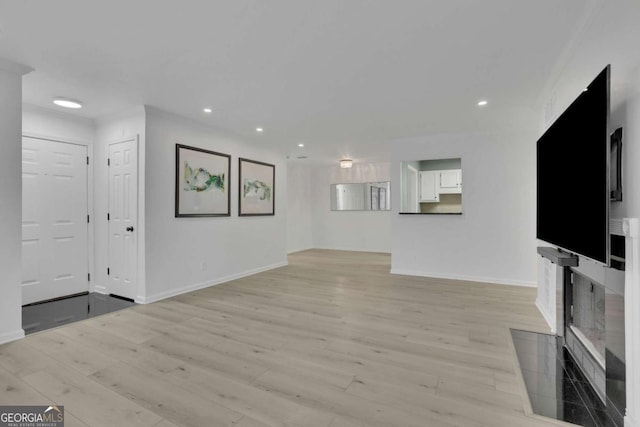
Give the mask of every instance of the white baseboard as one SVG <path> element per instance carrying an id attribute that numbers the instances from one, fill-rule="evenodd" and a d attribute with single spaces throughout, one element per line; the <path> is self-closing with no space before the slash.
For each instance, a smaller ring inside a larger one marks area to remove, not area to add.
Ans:
<path id="1" fill-rule="evenodd" d="M 487 277 L 456 275 L 436 273 L 391 268 L 391 274 L 415 276 L 457 280 L 466 281 L 478 282 L 492 284 L 527 287 L 537 287 L 537 282 L 532 282 L 509 280 Z"/>
<path id="2" fill-rule="evenodd" d="M 20 329 L 20 330 L 10 332 L 2 334 L 0 334 L 0 344 L 2 344 L 21 339 L 25 337 L 25 335 L 24 330 Z"/>
<path id="3" fill-rule="evenodd" d="M 295 253 L 304 251 L 313 249 L 314 248 L 310 246 L 308 247 L 301 248 L 291 249 L 293 250 L 288 250 L 287 255 L 289 255 Z"/>
<path id="4" fill-rule="evenodd" d="M 309 249 L 331 250 L 342 251 L 359 252 L 376 253 L 380 253 L 391 254 L 391 249 L 368 249 L 349 247 L 338 247 L 334 246 L 330 247 L 324 246 L 316 246 Z"/>
<path id="5" fill-rule="evenodd" d="M 105 286 L 97 285 L 95 285 L 93 291 L 100 294 L 106 295 L 108 294 L 107 289 Z"/>
<path id="6" fill-rule="evenodd" d="M 543 310 L 538 300 L 537 301 L 536 299 L 535 304 L 541 314 L 547 323 L 549 327 L 552 334 L 555 334 L 556 332 L 553 327 L 552 328 L 553 323 L 549 317 L 545 310 Z"/>
<path id="7" fill-rule="evenodd" d="M 213 281 L 189 285 L 153 295 L 147 297 L 139 296 L 135 298 L 135 302 L 139 304 L 147 304 L 159 301 L 168 298 L 190 292 L 217 285 L 234 280 L 260 273 L 266 271 L 286 266 L 289 264 L 286 260 L 282 262 L 235 274 L 220 278 Z"/>

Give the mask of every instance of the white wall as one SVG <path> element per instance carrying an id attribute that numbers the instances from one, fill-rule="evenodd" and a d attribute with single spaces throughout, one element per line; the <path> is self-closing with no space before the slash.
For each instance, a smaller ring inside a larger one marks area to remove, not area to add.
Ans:
<path id="1" fill-rule="evenodd" d="M 237 138 L 169 113 L 147 107 L 146 144 L 146 273 L 146 302 L 152 301 L 286 264 L 286 244 L 287 170 L 284 155 L 247 144 Z M 174 218 L 175 176 L 175 143 L 198 147 L 231 155 L 231 217 L 194 218 Z M 244 157 L 276 165 L 275 216 L 249 217 L 238 217 L 238 157 Z"/>
<path id="2" fill-rule="evenodd" d="M 378 252 L 391 252 L 391 211 L 330 211 L 330 184 L 367 182 L 390 181 L 390 163 L 361 164 L 355 163 L 352 168 L 342 170 L 339 166 L 331 167 L 318 167 L 311 170 L 311 187 L 312 193 L 311 208 L 312 212 L 313 244 L 314 248 Z M 392 205 L 399 194 L 399 186 L 391 190 Z"/>
<path id="3" fill-rule="evenodd" d="M 21 251 L 22 247 L 21 238 L 22 205 L 21 138 L 21 117 L 22 91 L 21 72 L 3 68 L 4 63 L 0 62 L 0 144 L 2 151 L 0 158 L 0 291 L 2 296 L 0 300 L 0 343 L 18 339 L 24 336 L 21 323 Z"/>
<path id="4" fill-rule="evenodd" d="M 635 69 L 634 74 L 620 104 L 612 114 L 612 123 L 616 126 L 623 126 L 623 203 L 612 203 L 611 218 L 622 218 L 627 217 L 640 218 L 640 212 L 640 67 Z"/>
<path id="5" fill-rule="evenodd" d="M 39 136 L 67 142 L 75 142 L 92 146 L 95 136 L 95 125 L 93 120 L 68 114 L 45 108 L 24 104 L 22 111 L 22 128 L 23 134 L 28 134 L 31 136 Z"/>
<path id="6" fill-rule="evenodd" d="M 547 115 L 540 114 L 542 124 L 540 132 L 555 120 L 607 64 L 611 64 L 611 131 L 620 126 L 624 126 L 623 145 L 623 202 L 612 203 L 612 218 L 640 217 L 640 128 L 640 55 L 638 55 L 638 40 L 640 40 L 640 3 L 635 0 L 623 0 L 612 2 L 597 0 L 592 15 L 574 43 L 571 51 L 562 61 L 559 72 L 555 75 L 550 83 L 550 88 L 544 95 L 547 102 Z"/>
<path id="7" fill-rule="evenodd" d="M 107 219 L 108 207 L 108 174 L 107 161 L 110 143 L 120 142 L 137 136 L 139 141 L 138 153 L 139 169 L 139 185 L 138 226 L 136 230 L 138 241 L 138 285 L 136 302 L 144 302 L 145 290 L 145 193 L 145 149 L 146 145 L 145 132 L 145 112 L 144 107 L 140 107 L 124 112 L 116 116 L 96 120 L 96 131 L 94 153 L 94 167 L 95 189 L 94 203 L 95 257 L 94 289 L 99 292 L 108 293 L 108 278 L 107 274 L 108 260 L 108 223 Z"/>
<path id="8" fill-rule="evenodd" d="M 287 170 L 287 252 L 291 253 L 308 249 L 313 248 L 312 228 L 313 220 L 312 222 L 313 211 L 312 207 L 311 170 L 307 165 L 303 165 L 288 163 Z"/>
<path id="9" fill-rule="evenodd" d="M 534 285 L 536 281 L 535 198 L 535 137 L 530 131 L 517 134 L 475 134 L 435 135 L 396 141 L 391 144 L 392 154 L 391 172 L 392 182 L 392 194 L 399 194 L 400 165 L 402 161 L 453 158 L 461 158 L 464 181 L 462 197 L 463 215 L 399 215 L 400 200 L 393 199 L 392 232 L 392 273 L 522 285 Z"/>

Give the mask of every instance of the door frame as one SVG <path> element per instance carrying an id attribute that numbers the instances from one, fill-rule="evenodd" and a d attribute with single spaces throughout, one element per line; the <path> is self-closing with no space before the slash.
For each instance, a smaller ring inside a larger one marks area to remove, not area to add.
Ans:
<path id="1" fill-rule="evenodd" d="M 141 160 L 140 135 L 136 134 L 127 137 L 123 137 L 116 140 L 111 140 L 106 144 L 105 157 L 109 159 L 110 146 L 116 144 L 134 141 L 136 145 L 137 162 L 136 167 L 137 196 L 136 203 L 137 207 L 136 228 L 137 233 L 135 253 L 137 258 L 136 263 L 136 270 L 135 274 L 136 278 L 134 302 L 141 304 L 145 304 L 142 284 L 144 280 L 144 251 L 142 243 L 145 237 L 144 232 L 144 226 L 141 220 L 145 212 L 141 212 L 142 206 L 141 199 L 144 195 L 141 190 L 144 184 L 143 182 L 144 176 L 141 172 L 142 165 Z M 107 221 L 106 233 L 107 237 L 106 244 L 107 266 L 110 265 L 109 252 L 110 254 L 110 222 Z M 109 178 L 110 170 L 107 166 L 106 175 L 106 194 L 107 200 L 106 204 L 107 212 L 109 212 L 110 186 L 110 180 Z M 109 295 L 111 293 L 109 287 L 109 276 L 106 276 L 106 284 L 104 288 L 100 287 L 99 292 Z"/>
<path id="2" fill-rule="evenodd" d="M 413 182 L 414 190 L 414 194 L 413 194 L 416 206 L 414 213 L 420 212 L 420 202 L 419 204 L 420 196 L 420 182 L 419 171 L 411 165 L 407 165 L 407 170 L 414 174 L 415 174 L 415 179 Z M 407 174 L 407 183 L 409 178 Z"/>
<path id="3" fill-rule="evenodd" d="M 86 141 L 72 139 L 30 132 L 22 132 L 21 138 L 29 138 L 61 143 L 82 146 L 86 148 L 89 159 L 89 163 L 87 169 L 87 212 L 90 217 L 90 221 L 87 225 L 87 252 L 88 272 L 91 278 L 88 282 L 88 292 L 94 292 L 95 288 L 96 278 L 94 269 L 95 259 L 94 249 L 95 229 L 96 219 L 94 209 L 94 167 L 95 161 L 93 144 Z M 20 303 L 22 306 L 22 298 Z"/>

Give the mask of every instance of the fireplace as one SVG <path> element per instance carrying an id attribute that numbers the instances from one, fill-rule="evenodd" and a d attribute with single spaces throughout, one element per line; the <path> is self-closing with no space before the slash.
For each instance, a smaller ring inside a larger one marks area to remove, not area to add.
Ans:
<path id="1" fill-rule="evenodd" d="M 625 271 L 625 253 L 623 236 L 612 235 L 611 249 L 614 261 L 610 268 L 599 266 L 585 259 L 580 259 L 579 265 L 570 267 L 565 277 L 564 300 L 564 343 L 571 356 L 606 407 L 608 414 L 617 426 L 622 426 L 626 403 L 625 394 Z"/>
<path id="2" fill-rule="evenodd" d="M 574 333 L 584 344 L 600 365 L 604 366 L 605 362 L 605 287 L 580 274 L 574 273 L 572 314 L 570 317 L 569 327 Z"/>
<path id="3" fill-rule="evenodd" d="M 564 343 L 569 352 L 573 346 L 574 358 L 582 349 L 583 360 L 587 360 L 586 371 L 594 367 L 592 377 L 600 389 L 599 395 L 602 400 L 602 376 L 596 372 L 596 368 L 602 365 L 602 295 L 604 291 L 604 357 L 605 377 L 604 398 L 607 416 L 613 422 L 607 425 L 640 427 L 640 333 L 640 310 L 640 218 L 626 218 L 611 221 L 611 268 L 606 267 L 555 248 L 539 247 L 537 306 L 550 327 L 551 333 L 557 335 L 559 341 Z M 596 313 L 584 316 L 573 304 L 574 300 L 594 308 Z M 574 291 L 573 285 L 576 281 L 578 288 Z"/>
<path id="4" fill-rule="evenodd" d="M 565 337 L 565 344 L 575 361 L 591 384 L 602 401 L 606 404 L 606 365 L 605 290 L 604 286 L 585 275 L 572 270 L 571 279 L 567 285 L 565 305 L 566 312 Z"/>

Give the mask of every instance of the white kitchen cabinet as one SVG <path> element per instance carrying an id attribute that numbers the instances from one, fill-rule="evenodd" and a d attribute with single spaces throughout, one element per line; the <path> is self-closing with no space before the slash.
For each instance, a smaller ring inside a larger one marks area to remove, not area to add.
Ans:
<path id="1" fill-rule="evenodd" d="M 440 176 L 439 171 L 419 171 L 420 179 L 420 202 L 439 202 L 439 194 Z"/>
<path id="2" fill-rule="evenodd" d="M 439 183 L 438 192 L 441 194 L 462 194 L 462 186 L 461 169 L 453 169 L 451 170 L 444 170 L 438 171 L 438 179 Z"/>

